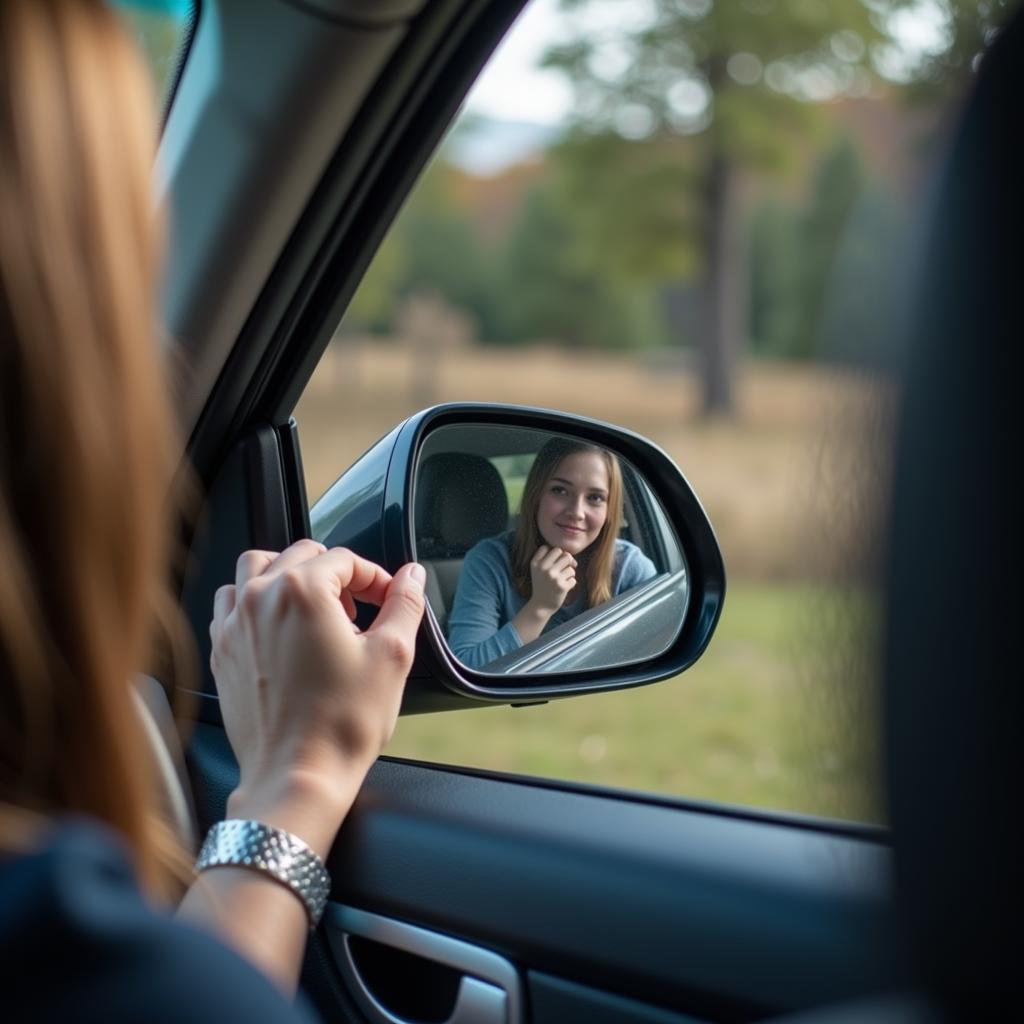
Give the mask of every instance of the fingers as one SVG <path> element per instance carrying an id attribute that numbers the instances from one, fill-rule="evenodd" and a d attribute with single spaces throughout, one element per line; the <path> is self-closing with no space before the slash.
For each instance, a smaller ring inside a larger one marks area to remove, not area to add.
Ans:
<path id="1" fill-rule="evenodd" d="M 236 566 L 235 587 L 239 590 L 250 580 L 262 574 L 279 556 L 277 552 L 257 550 L 249 550 L 242 553 L 237 560 Z"/>
<path id="2" fill-rule="evenodd" d="M 325 574 L 337 597 L 345 604 L 345 594 L 367 603 L 383 605 L 393 578 L 383 568 L 345 548 L 335 548 L 326 552 L 309 565 L 311 570 Z"/>
<path id="3" fill-rule="evenodd" d="M 415 636 L 424 612 L 424 587 L 426 572 L 418 563 L 409 563 L 401 568 L 391 581 L 384 600 L 373 625 L 365 636 L 385 645 L 385 655 L 403 663 L 406 667 L 411 663 L 415 647 Z"/>
<path id="4" fill-rule="evenodd" d="M 289 570 L 312 560 L 326 552 L 326 547 L 318 542 L 308 539 L 301 539 L 291 545 L 278 555 L 272 557 L 270 561 L 259 574 L 268 579 L 276 577 Z M 247 552 L 246 555 L 266 555 L 271 553 L 265 552 Z"/>
<path id="5" fill-rule="evenodd" d="M 301 579 L 305 575 L 309 584 L 325 586 L 343 605 L 350 618 L 354 618 L 356 609 L 353 598 L 379 605 L 384 599 L 391 576 L 382 568 L 344 548 L 326 549 L 320 542 L 304 539 L 291 545 L 281 553 L 254 550 L 245 552 L 239 558 L 236 569 L 236 593 L 245 585 L 258 577 L 266 583 L 283 580 L 298 570 L 303 575 L 299 577 L 299 588 L 304 589 Z M 297 580 L 292 578 L 287 581 L 293 585 Z"/>
<path id="6" fill-rule="evenodd" d="M 258 577 L 267 582 L 277 582 L 274 591 L 285 585 L 291 592 L 315 593 L 320 587 L 341 603 L 348 618 L 354 622 L 357 616 L 356 599 L 381 606 L 392 596 L 398 601 L 398 606 L 407 605 L 413 609 L 415 621 L 413 632 L 421 617 L 424 570 L 413 563 L 407 566 L 403 584 L 393 591 L 391 575 L 379 566 L 344 548 L 326 549 L 318 542 L 305 539 L 297 542 L 281 553 L 257 550 L 246 551 L 239 557 L 236 568 L 236 584 L 222 587 L 216 592 L 213 619 L 210 626 L 211 636 L 216 637 L 238 602 L 242 588 Z M 254 593 L 247 596 L 256 599 L 248 605 L 251 612 L 263 599 Z M 411 601 L 404 593 L 411 588 L 414 593 Z"/>
<path id="7" fill-rule="evenodd" d="M 211 623 L 211 632 L 222 629 L 224 621 L 235 607 L 237 590 L 235 585 L 226 585 L 221 587 L 216 591 L 214 599 L 213 617 Z"/>
<path id="8" fill-rule="evenodd" d="M 576 566 L 576 559 L 570 554 L 556 547 L 548 550 L 548 552 L 541 560 L 537 567 L 546 570 L 559 570 L 567 565 Z"/>
<path id="9" fill-rule="evenodd" d="M 543 570 L 550 570 L 556 565 L 565 554 L 560 548 L 553 547 L 548 549 L 547 554 L 540 560 L 539 568 Z"/>

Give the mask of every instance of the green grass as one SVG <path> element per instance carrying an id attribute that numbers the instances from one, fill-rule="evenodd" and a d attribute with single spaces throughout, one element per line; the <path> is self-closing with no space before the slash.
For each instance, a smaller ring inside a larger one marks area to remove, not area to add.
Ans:
<path id="1" fill-rule="evenodd" d="M 877 609 L 871 595 L 855 589 L 793 584 L 731 584 L 721 622 L 705 656 L 686 674 L 645 688 L 567 700 L 529 708 L 495 708 L 402 718 L 386 753 L 397 756 L 587 782 L 781 810 L 866 821 L 881 820 L 875 781 L 877 737 L 873 679 Z"/>

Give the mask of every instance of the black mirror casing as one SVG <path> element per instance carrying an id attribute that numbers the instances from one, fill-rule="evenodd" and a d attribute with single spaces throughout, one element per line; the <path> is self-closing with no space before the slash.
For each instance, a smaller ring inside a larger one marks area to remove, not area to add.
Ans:
<path id="1" fill-rule="evenodd" d="M 542 676 L 496 676 L 470 669 L 452 656 L 431 611 L 425 616 L 402 707 L 403 715 L 487 704 L 529 704 L 576 695 L 643 685 L 676 675 L 690 667 L 704 651 L 717 625 L 725 594 L 725 574 L 722 554 L 707 516 L 686 479 L 667 454 L 651 442 L 630 431 L 590 419 L 561 412 L 521 406 L 459 403 L 434 406 L 407 419 L 372 447 L 328 489 L 311 511 L 312 535 L 329 546 L 344 546 L 394 572 L 416 555 L 413 519 L 415 473 L 423 441 L 439 427 L 455 424 L 510 426 L 560 432 L 606 448 L 630 462 L 647 480 L 682 544 L 689 570 L 690 599 L 681 631 L 669 648 L 647 661 L 580 672 L 553 673 Z M 369 626 L 374 614 L 373 608 L 361 608 L 360 626 Z"/>

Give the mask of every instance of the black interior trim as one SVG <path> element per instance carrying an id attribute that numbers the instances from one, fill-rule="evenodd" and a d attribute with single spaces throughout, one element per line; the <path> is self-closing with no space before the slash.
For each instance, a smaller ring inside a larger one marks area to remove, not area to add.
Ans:
<path id="1" fill-rule="evenodd" d="M 281 454 L 285 502 L 288 520 L 288 535 L 293 541 L 311 536 L 308 499 L 297 424 L 293 417 L 285 426 L 278 428 L 278 435 Z"/>
<path id="2" fill-rule="evenodd" d="M 329 863 L 336 899 L 493 948 L 519 965 L 665 1007 L 720 1020 L 745 1020 L 895 987 L 902 976 L 893 942 L 889 896 L 890 851 L 880 844 L 786 826 L 483 778 L 386 760 L 375 766 L 333 849 Z"/>
<path id="3" fill-rule="evenodd" d="M 705 801 L 690 797 L 612 787 L 563 779 L 555 779 L 487 769 L 384 755 L 379 761 L 471 776 L 477 778 L 508 782 L 518 785 L 627 800 L 638 803 L 798 829 L 805 829 L 818 833 L 875 844 L 887 847 L 891 845 L 891 835 L 886 827 L 868 823 L 804 814 L 791 811 Z M 535 705 L 512 705 L 526 708 Z"/>
<path id="4" fill-rule="evenodd" d="M 577 984 L 539 971 L 528 971 L 526 977 L 532 1024 L 653 1024 L 707 1024 L 706 1019 L 662 1009 L 642 1002 L 606 992 L 599 988 Z"/>
<path id="5" fill-rule="evenodd" d="M 295 517 L 302 515 L 301 465 L 296 466 L 297 444 L 283 448 L 282 439 L 289 439 L 289 427 L 279 431 L 265 424 L 241 439 L 218 469 L 208 491 L 194 532 L 181 593 L 181 602 L 196 641 L 201 692 L 215 693 L 209 665 L 210 649 L 209 627 L 216 588 L 234 581 L 237 558 L 246 549 L 281 550 L 289 544 L 296 528 Z M 199 701 L 199 717 L 207 718 L 209 702 Z M 291 477 L 292 487 L 286 490 L 285 480 Z"/>

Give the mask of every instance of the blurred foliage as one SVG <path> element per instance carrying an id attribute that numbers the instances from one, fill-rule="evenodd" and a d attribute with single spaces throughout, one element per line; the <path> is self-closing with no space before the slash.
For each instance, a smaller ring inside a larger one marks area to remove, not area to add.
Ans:
<path id="1" fill-rule="evenodd" d="M 502 255 L 503 300 L 507 337 L 556 339 L 573 346 L 628 348 L 643 344 L 657 344 L 663 339 L 656 291 L 648 282 L 622 275 L 601 245 L 580 245 L 581 234 L 573 205 L 566 201 L 567 194 L 558 182 L 536 185 L 526 197 L 521 216 L 511 231 Z"/>
<path id="2" fill-rule="evenodd" d="M 482 244 L 469 217 L 459 208 L 454 193 L 455 171 L 442 161 L 437 160 L 418 186 L 379 251 L 349 309 L 347 324 L 363 330 L 395 332 L 402 300 L 416 293 L 428 292 L 442 296 L 445 301 L 471 315 L 481 336 L 501 338 L 504 333 L 498 319 L 498 268 L 494 254 Z"/>
<path id="3" fill-rule="evenodd" d="M 902 220 L 892 196 L 878 183 L 871 183 L 852 140 L 842 136 L 824 155 L 814 173 L 808 197 L 801 203 L 788 204 L 775 198 L 764 199 L 754 212 L 750 224 L 750 333 L 752 349 L 756 354 L 794 358 L 829 358 L 877 363 L 888 305 L 881 299 L 887 290 L 884 276 L 888 256 L 897 248 Z"/>
<path id="4" fill-rule="evenodd" d="M 428 170 L 380 250 L 348 310 L 345 330 L 397 335 L 404 301 L 427 291 L 471 316 L 479 342 L 505 344 L 544 340 L 576 347 L 619 349 L 666 346 L 676 340 L 668 323 L 667 300 L 674 282 L 694 281 L 696 248 L 679 244 L 687 219 L 696 215 L 685 204 L 677 182 L 687 167 L 637 158 L 644 180 L 624 176 L 613 199 L 611 182 L 603 182 L 601 151 L 608 137 L 572 137 L 548 152 L 544 169 L 519 195 L 507 229 L 488 239 L 479 214 L 459 195 L 464 173 L 440 159 Z M 813 168 L 806 196 L 762 198 L 755 206 L 748 223 L 749 341 L 755 355 L 803 359 L 836 352 L 853 359 L 858 351 L 858 334 L 842 319 L 824 315 L 835 303 L 877 287 L 881 254 L 892 250 L 901 220 L 890 187 L 871 177 L 851 137 L 839 135 Z M 593 197 L 603 192 L 609 203 L 627 211 L 640 192 L 649 219 L 646 230 L 619 239 L 615 221 Z M 864 319 L 881 311 L 854 298 L 844 304 L 864 328 L 861 337 L 876 336 Z M 846 288 L 829 288 L 839 269 Z M 579 170 L 587 165 L 595 169 L 589 180 Z M 630 143 L 639 152 L 648 143 Z M 641 238 L 653 241 L 645 251 Z"/>
<path id="5" fill-rule="evenodd" d="M 916 65 L 904 71 L 901 77 L 907 79 L 906 95 L 912 100 L 930 102 L 957 102 L 965 95 L 983 52 L 1020 4 L 1020 0 L 930 0 L 941 15 L 943 44 L 925 55 Z M 898 55 L 884 47 L 877 55 L 880 62 L 894 58 L 898 68 Z"/>
<path id="6" fill-rule="evenodd" d="M 581 146 L 580 176 L 589 176 L 590 187 L 578 191 L 578 203 L 588 202 L 614 235 L 627 262 L 640 253 L 640 267 L 662 270 L 667 283 L 673 264 L 696 262 L 700 272 L 701 316 L 695 330 L 702 344 L 706 412 L 732 412 L 734 366 L 745 341 L 743 316 L 744 257 L 738 187 L 740 174 L 790 172 L 819 123 L 821 101 L 865 93 L 870 85 L 869 47 L 887 38 L 884 27 L 861 0 L 834 0 L 826 5 L 797 0 L 747 0 L 743 3 L 702 0 L 653 0 L 631 29 L 580 18 L 573 39 L 550 50 L 545 63 L 566 73 L 574 89 L 576 135 L 598 135 L 602 141 L 602 168 L 594 177 L 586 146 Z M 564 10 L 623 10 L 626 5 L 563 0 Z M 630 203 L 618 201 L 626 181 L 636 186 Z M 671 165 L 684 159 L 689 172 L 672 174 Z M 660 188 L 644 187 L 650 178 L 663 181 Z M 638 158 L 652 165 L 638 175 Z"/>
<path id="7" fill-rule="evenodd" d="M 458 196 L 463 173 L 439 158 L 424 176 L 379 251 L 346 315 L 345 330 L 398 333 L 402 303 L 418 293 L 431 292 L 472 317 L 477 339 L 485 343 L 511 343 L 527 340 L 556 340 L 573 346 L 617 348 L 659 343 L 664 339 L 657 290 L 651 283 L 622 276 L 594 247 L 581 245 L 575 210 L 558 180 L 546 177 L 522 192 L 511 227 L 496 240 L 487 241 L 472 212 Z"/>
<path id="8" fill-rule="evenodd" d="M 891 81 L 889 96 L 942 105 L 962 96 L 984 50 L 1019 0 L 840 0 L 824 4 L 795 0 L 650 0 L 647 18 L 580 20 L 577 36 L 550 51 L 544 62 L 568 75 L 576 93 L 576 114 L 564 137 L 546 152 L 544 171 L 520 191 L 506 231 L 488 234 L 460 186 L 464 175 L 441 154 L 424 176 L 376 257 L 349 309 L 346 327 L 395 334 L 404 299 L 429 291 L 470 316 L 478 340 L 491 344 L 553 339 L 575 347 L 626 348 L 693 342 L 703 329 L 699 316 L 669 317 L 672 298 L 716 287 L 700 270 L 710 249 L 709 176 L 714 154 L 750 179 L 791 181 L 810 160 L 818 162 L 805 197 L 762 198 L 741 221 L 746 243 L 726 248 L 725 272 L 739 290 L 718 289 L 748 308 L 747 330 L 736 346 L 767 357 L 806 358 L 821 354 L 877 362 L 883 333 L 878 302 L 861 301 L 884 291 L 887 281 L 877 254 L 892 251 L 902 220 L 893 187 L 866 167 L 854 141 L 827 128 L 831 98 L 864 95 L 879 70 Z M 117 4 L 152 68 L 161 104 L 172 86 L 193 10 L 185 0 Z M 938 43 L 909 60 L 894 38 L 894 18 L 924 6 L 939 26 Z M 617 9 L 615 0 L 561 0 L 568 14 Z M 470 115 L 461 119 L 454 132 L 474 130 Z M 847 287 L 829 286 L 839 273 Z"/>
<path id="9" fill-rule="evenodd" d="M 608 0 L 565 0 L 563 9 L 581 14 L 577 36 L 549 53 L 545 62 L 569 75 L 577 98 L 574 119 L 530 174 L 479 179 L 455 166 L 444 148 L 424 176 L 381 249 L 348 313 L 346 329 L 396 335 L 404 301 L 426 291 L 470 315 L 477 340 L 491 345 L 553 340 L 573 347 L 622 348 L 693 345 L 708 334 L 702 296 L 710 290 L 746 315 L 731 319 L 741 336 L 719 343 L 766 357 L 805 359 L 824 355 L 877 365 L 883 358 L 888 259 L 898 246 L 906 190 L 913 185 L 928 130 L 900 111 L 904 96 L 941 104 L 962 93 L 977 56 L 1013 4 L 1001 1 L 928 0 L 939 42 L 910 57 L 897 46 L 894 20 L 921 0 L 853 0 L 824 4 L 792 0 L 651 0 L 646 18 L 590 19 L 588 11 L 620 9 Z M 871 139 L 874 155 L 865 155 L 865 128 L 856 124 L 856 105 L 875 105 L 897 124 L 890 136 Z M 504 213 L 497 217 L 481 195 L 503 194 Z M 457 124 L 452 138 L 481 127 L 470 115 Z M 713 212 L 714 202 L 732 207 L 731 223 Z M 713 176 L 727 176 L 729 188 L 714 189 Z M 708 252 L 720 253 L 716 267 L 707 266 Z"/>

